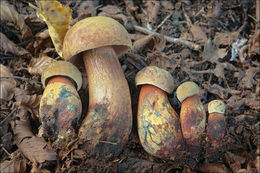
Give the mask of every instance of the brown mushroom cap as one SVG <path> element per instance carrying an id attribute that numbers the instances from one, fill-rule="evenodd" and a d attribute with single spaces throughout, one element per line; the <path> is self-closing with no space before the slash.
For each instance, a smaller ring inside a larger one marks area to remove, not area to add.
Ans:
<path id="1" fill-rule="evenodd" d="M 135 78 L 135 82 L 136 86 L 141 85 L 148 84 L 153 85 L 165 91 L 170 94 L 171 93 L 173 92 L 174 86 L 174 80 L 171 74 L 167 71 L 163 69 L 159 68 L 155 66 L 147 66 L 137 73 L 136 77 Z"/>
<path id="2" fill-rule="evenodd" d="M 44 71 L 41 77 L 41 80 L 44 87 L 46 86 L 46 83 L 49 78 L 55 76 L 63 76 L 68 77 L 76 83 L 77 90 L 79 90 L 81 87 L 82 83 L 82 79 L 80 71 L 72 64 L 68 62 L 64 61 L 56 61 L 48 66 Z"/>
<path id="3" fill-rule="evenodd" d="M 208 111 L 209 115 L 211 113 L 219 113 L 224 114 L 225 112 L 226 107 L 224 102 L 221 100 L 215 100 L 211 101 L 208 105 Z"/>
<path id="4" fill-rule="evenodd" d="M 120 56 L 130 50 L 132 46 L 131 40 L 129 35 L 125 28 L 118 22 L 112 18 L 101 16 L 97 16 L 95 17 L 89 17 L 78 22 L 72 27 L 68 31 L 65 36 L 63 44 L 63 58 L 66 60 L 70 60 L 74 56 L 84 51 L 105 46 L 113 46 L 114 49 L 118 56 Z"/>
<path id="5" fill-rule="evenodd" d="M 177 89 L 176 92 L 178 100 L 181 102 L 187 98 L 194 95 L 199 94 L 199 88 L 197 84 L 191 81 L 187 81 L 189 82 L 185 82 L 180 85 Z"/>

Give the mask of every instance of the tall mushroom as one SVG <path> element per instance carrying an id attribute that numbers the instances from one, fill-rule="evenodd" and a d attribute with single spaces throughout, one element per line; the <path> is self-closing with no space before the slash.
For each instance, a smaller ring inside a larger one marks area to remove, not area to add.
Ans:
<path id="1" fill-rule="evenodd" d="M 180 119 L 180 120 L 183 136 L 185 140 L 189 150 L 193 153 L 199 153 L 202 147 L 202 141 L 205 129 L 206 121 L 206 113 L 202 104 L 199 97 L 199 88 L 197 84 L 193 82 L 190 81 L 182 83 L 177 89 L 176 92 L 177 93 L 177 97 L 182 104 L 181 106 Z"/>
<path id="2" fill-rule="evenodd" d="M 165 70 L 159 68 L 154 66 L 148 66 L 137 73 L 135 80 L 136 85 L 142 85 L 142 87 L 139 95 L 138 112 L 137 120 L 138 122 L 138 132 L 141 143 L 144 148 L 148 153 L 157 157 L 174 160 L 177 155 L 179 155 L 184 148 L 184 143 L 180 126 L 179 116 L 171 106 L 167 96 L 166 92 L 172 93 L 174 88 L 173 79 L 170 73 Z"/>
<path id="3" fill-rule="evenodd" d="M 64 39 L 63 50 L 64 59 L 68 60 L 82 56 L 85 66 L 88 78 L 89 90 L 89 102 L 88 113 L 79 130 L 79 137 L 84 141 L 83 148 L 91 152 L 97 152 L 105 157 L 119 153 L 123 145 L 127 142 L 132 126 L 132 118 L 131 101 L 129 88 L 120 64 L 117 58 L 132 48 L 132 44 L 130 38 L 125 28 L 118 22 L 111 18 L 100 16 L 96 17 L 90 17 L 80 21 L 71 28 L 68 31 Z"/>
<path id="4" fill-rule="evenodd" d="M 55 148 L 64 149 L 74 136 L 77 123 L 81 116 L 82 106 L 80 98 L 78 94 L 77 90 L 79 90 L 82 84 L 81 74 L 77 68 L 69 62 L 61 61 L 57 61 L 48 66 L 44 71 L 41 78 L 42 83 L 45 88 L 42 98 L 41 97 L 39 112 L 42 125 L 40 129 L 40 135 L 51 139 Z"/>

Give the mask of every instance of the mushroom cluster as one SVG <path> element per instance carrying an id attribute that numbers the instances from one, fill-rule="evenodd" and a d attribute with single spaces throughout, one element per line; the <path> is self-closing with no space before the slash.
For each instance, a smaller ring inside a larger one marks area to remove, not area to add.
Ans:
<path id="1" fill-rule="evenodd" d="M 176 90 L 178 100 L 182 103 L 181 108 L 180 115 L 178 115 L 170 103 L 165 92 L 172 93 L 174 89 L 173 78 L 169 72 L 154 66 L 148 66 L 137 73 L 135 81 L 137 86 L 142 85 L 139 96 L 137 122 L 138 120 L 138 134 L 143 148 L 151 155 L 161 158 L 174 160 L 176 158 L 184 157 L 183 154 L 187 153 L 191 153 L 192 155 L 200 153 L 203 146 L 203 141 L 206 125 L 206 113 L 199 97 L 199 88 L 197 84 L 190 81 L 182 83 Z M 209 103 L 208 108 L 209 113 L 208 124 L 206 132 L 208 141 L 212 147 L 216 147 L 221 146 L 220 139 L 224 137 L 226 129 L 225 119 L 224 115 L 225 109 L 225 105 L 223 101 L 215 100 Z"/>
<path id="2" fill-rule="evenodd" d="M 129 36 L 125 28 L 115 20 L 107 17 L 97 16 L 99 17 L 90 17 L 80 21 L 68 30 L 64 39 L 63 50 L 63 57 L 66 61 L 59 61 L 52 64 L 45 70 L 42 76 L 42 83 L 45 88 L 40 105 L 41 135 L 50 139 L 56 148 L 63 149 L 76 135 L 80 140 L 80 148 L 90 153 L 97 154 L 105 158 L 119 154 L 122 148 L 127 141 L 132 128 L 132 115 L 130 91 L 118 58 L 132 48 L 132 44 Z M 141 143 L 144 149 L 150 154 L 160 158 L 175 160 L 176 158 L 181 157 L 188 151 L 195 154 L 200 153 L 205 132 L 205 127 L 207 130 L 207 138 L 214 148 L 222 145 L 218 142 L 225 134 L 225 116 L 224 118 L 225 104 L 221 101 L 217 100 L 209 103 L 209 111 L 208 126 L 206 127 L 206 113 L 200 100 L 199 95 L 199 87 L 193 82 L 185 82 L 178 87 L 176 92 L 179 100 L 182 104 L 180 114 L 178 115 L 168 100 L 167 93 L 171 94 L 175 88 L 173 78 L 169 72 L 154 66 L 149 66 L 139 71 L 136 77 L 136 85 L 142 85 L 139 96 L 138 111 L 137 119 L 138 123 L 138 132 Z M 89 103 L 87 115 L 81 124 L 78 131 L 78 135 L 75 134 L 78 126 L 78 121 L 81 117 L 82 105 L 77 90 L 79 90 L 82 84 L 81 74 L 75 66 L 67 61 L 84 63 L 88 79 L 89 93 Z"/>

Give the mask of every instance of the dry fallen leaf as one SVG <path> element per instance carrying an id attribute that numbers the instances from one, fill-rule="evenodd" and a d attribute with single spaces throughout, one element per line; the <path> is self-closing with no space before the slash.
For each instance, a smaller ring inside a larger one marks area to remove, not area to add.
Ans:
<path id="1" fill-rule="evenodd" d="M 207 164 L 203 164 L 199 169 L 199 171 L 203 172 L 204 173 L 217 173 L 215 172 L 222 173 L 228 173 L 229 171 L 227 167 L 223 164 L 217 163 L 205 163 Z"/>
<path id="2" fill-rule="evenodd" d="M 205 32 L 206 31 L 203 31 L 201 27 L 197 25 L 191 25 L 191 28 L 190 29 L 192 33 L 194 40 L 202 44 L 205 44 L 207 40 L 207 36 Z"/>
<path id="3" fill-rule="evenodd" d="M 118 6 L 114 5 L 107 5 L 99 9 L 100 10 L 105 13 L 110 14 L 117 14 L 122 12 L 122 11 Z"/>
<path id="4" fill-rule="evenodd" d="M 219 47 L 220 45 L 225 46 L 231 46 L 233 42 L 235 42 L 237 40 L 238 36 L 238 32 L 230 32 L 226 33 L 226 32 L 224 33 L 220 32 L 222 33 L 217 32 L 219 33 L 216 33 L 216 35 L 214 39 L 214 41 L 216 45 L 216 47 Z"/>
<path id="5" fill-rule="evenodd" d="M 42 95 L 38 95 L 36 94 L 32 95 L 28 95 L 28 94 L 29 93 L 24 90 L 19 88 L 15 88 L 15 92 L 16 106 L 22 106 L 32 114 L 34 119 L 35 118 L 38 117 L 39 113 L 39 106 L 41 98 Z"/>
<path id="6" fill-rule="evenodd" d="M 241 165 L 245 163 L 246 159 L 245 158 L 234 154 L 230 152 L 227 152 L 225 155 L 225 159 L 229 166 L 232 170 L 233 172 L 237 172 L 241 169 Z"/>
<path id="7" fill-rule="evenodd" d="M 30 123 L 28 115 L 28 112 L 21 105 L 18 110 L 14 121 L 11 123 L 14 135 L 16 145 L 17 145 L 20 150 L 24 155 L 27 158 L 32 162 L 41 164 L 45 163 L 50 164 L 56 164 L 57 156 L 57 155 L 54 149 L 52 149 L 50 145 L 42 138 L 35 136 L 32 132 L 30 127 Z"/>
<path id="8" fill-rule="evenodd" d="M 28 72 L 32 75 L 41 75 L 46 67 L 52 63 L 56 61 L 56 60 L 44 54 L 41 54 L 39 58 L 32 58 L 28 68 Z"/>
<path id="9" fill-rule="evenodd" d="M 149 23 L 156 24 L 158 23 L 158 18 L 160 7 L 161 9 L 160 1 L 146 1 L 145 6 L 147 7 L 146 9 L 148 21 Z"/>
<path id="10" fill-rule="evenodd" d="M 260 55 L 260 30 L 257 30 L 251 38 L 250 37 L 249 44 L 249 48 L 248 50 L 249 56 L 254 55 Z"/>
<path id="11" fill-rule="evenodd" d="M 133 51 L 136 52 L 141 53 L 146 49 L 162 51 L 164 50 L 166 44 L 166 40 L 164 38 L 159 35 L 155 34 L 151 34 L 135 41 L 133 45 Z"/>
<path id="12" fill-rule="evenodd" d="M 10 40 L 2 33 L 0 31 L 0 52 L 1 52 L 5 53 L 3 54 L 10 53 L 16 56 L 19 56 L 30 59 L 32 56 L 27 50 L 23 48 L 18 46 Z"/>
<path id="13" fill-rule="evenodd" d="M 13 160 L 6 160 L 0 164 L 0 172 L 5 173 L 12 173 L 10 172 L 17 173 L 24 173 L 26 170 L 26 161 L 24 160 L 17 160 L 11 159 Z"/>
<path id="14" fill-rule="evenodd" d="M 249 68 L 248 70 L 247 68 L 245 75 L 242 79 L 239 84 L 239 87 L 243 89 L 252 89 L 253 85 L 257 83 L 255 79 L 254 78 L 257 73 L 259 73 L 259 68 Z"/>
<path id="15" fill-rule="evenodd" d="M 209 39 L 205 44 L 204 49 L 202 55 L 204 60 L 207 60 L 213 63 L 217 63 L 219 58 L 224 58 L 227 54 L 227 50 L 224 48 L 217 48 L 215 44 Z"/>
<path id="16" fill-rule="evenodd" d="M 49 33 L 50 35 L 56 50 L 58 54 L 62 57 L 62 50 L 63 40 L 68 29 L 69 29 L 69 25 L 71 18 L 71 9 L 66 7 L 63 7 L 61 3 L 55 0 L 51 1 L 44 1 L 36 0 L 37 6 L 38 4 L 39 9 L 37 12 L 38 17 L 42 18 L 46 23 L 48 25 Z"/>
<path id="17" fill-rule="evenodd" d="M 8 101 L 11 100 L 14 94 L 14 88 L 16 87 L 16 83 L 15 79 L 11 78 L 2 78 L 5 77 L 12 77 L 13 75 L 7 67 L 1 64 L 0 65 L 0 96 L 0 102 L 4 101 Z"/>
<path id="18" fill-rule="evenodd" d="M 22 39 L 27 38 L 32 36 L 32 32 L 31 30 L 26 24 L 24 20 L 24 17 L 17 12 L 14 6 L 8 3 L 8 1 L 0 1 L 0 18 L 1 22 L 10 22 L 14 24 L 16 28 L 17 27 L 20 30 L 21 34 L 20 38 Z"/>

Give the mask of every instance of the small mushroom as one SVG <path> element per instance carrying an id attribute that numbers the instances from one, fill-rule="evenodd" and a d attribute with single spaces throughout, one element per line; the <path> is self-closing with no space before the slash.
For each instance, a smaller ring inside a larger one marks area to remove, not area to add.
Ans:
<path id="1" fill-rule="evenodd" d="M 212 100 L 208 105 L 208 112 L 209 114 L 207 128 L 207 136 L 209 141 L 213 147 L 218 147 L 222 145 L 222 139 L 224 138 L 226 130 L 226 125 L 224 113 L 225 113 L 225 104 L 223 101 L 219 100 Z"/>
<path id="2" fill-rule="evenodd" d="M 42 124 L 40 130 L 40 135 L 49 138 L 53 143 L 53 147 L 63 149 L 71 141 L 75 134 L 75 130 L 78 121 L 81 115 L 82 110 L 82 106 L 80 98 L 78 94 L 77 90 L 79 90 L 82 84 L 81 74 L 77 68 L 69 62 L 61 61 L 57 61 L 48 66 L 44 71 L 41 78 L 42 83 L 45 88 L 43 95 L 40 102 L 40 107 L 39 112 L 40 116 L 40 120 Z"/>
<path id="3" fill-rule="evenodd" d="M 186 142 L 188 148 L 190 152 L 195 153 L 199 153 L 202 147 L 203 146 L 201 146 L 204 134 L 205 128 L 206 117 L 206 113 L 198 95 L 199 93 L 199 88 L 197 84 L 193 82 L 189 81 L 185 82 L 178 87 L 176 93 L 177 93 L 177 97 L 182 104 L 181 107 L 180 116 L 180 120 L 183 136 Z"/>
<path id="4" fill-rule="evenodd" d="M 114 19 L 108 17 L 99 16 L 95 17 L 91 17 L 81 20 L 68 30 L 64 39 L 63 50 L 64 60 L 75 60 L 82 56 L 87 74 L 89 87 L 89 102 L 88 113 L 79 130 L 79 136 L 83 142 L 82 148 L 94 154 L 98 153 L 108 157 L 114 155 L 119 154 L 123 145 L 127 142 L 132 126 L 132 118 L 131 101 L 129 87 L 121 67 L 118 57 L 130 50 L 132 45 L 129 35 L 124 27 Z"/>
<path id="5" fill-rule="evenodd" d="M 137 122 L 138 120 L 138 132 L 141 143 L 144 149 L 150 154 L 157 157 L 166 159 L 170 159 L 174 160 L 177 155 L 183 150 L 184 144 L 183 138 L 180 127 L 179 116 L 170 104 L 166 93 L 172 93 L 174 88 L 173 78 L 170 73 L 165 70 L 159 68 L 154 66 L 148 66 L 137 73 L 135 80 L 136 85 L 142 85 L 139 96 L 138 109 Z"/>

